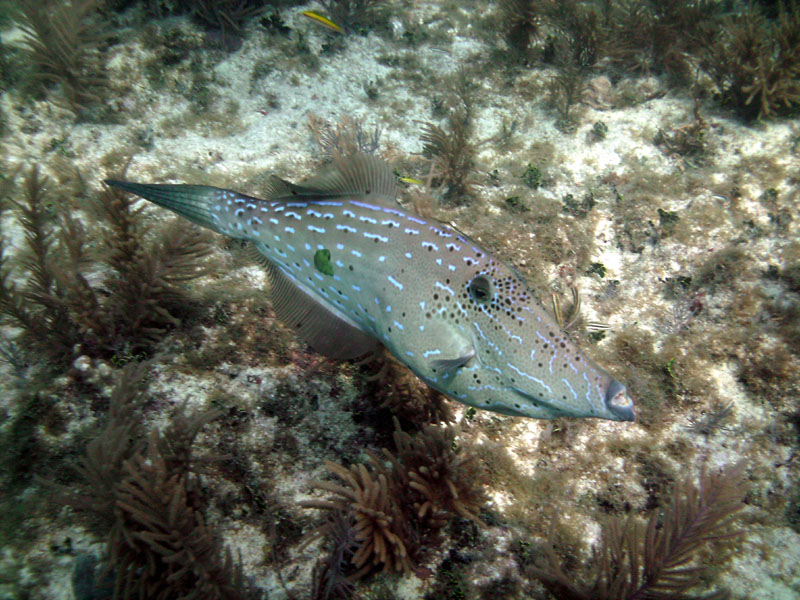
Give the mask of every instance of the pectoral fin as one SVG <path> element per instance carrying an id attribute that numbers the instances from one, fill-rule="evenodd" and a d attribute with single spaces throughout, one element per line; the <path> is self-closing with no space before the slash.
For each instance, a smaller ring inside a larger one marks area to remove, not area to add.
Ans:
<path id="1" fill-rule="evenodd" d="M 469 351 L 464 353 L 463 355 L 448 359 L 437 359 L 432 362 L 432 366 L 436 373 L 451 374 L 466 364 L 475 356 L 475 352 L 474 348 L 470 348 Z"/>

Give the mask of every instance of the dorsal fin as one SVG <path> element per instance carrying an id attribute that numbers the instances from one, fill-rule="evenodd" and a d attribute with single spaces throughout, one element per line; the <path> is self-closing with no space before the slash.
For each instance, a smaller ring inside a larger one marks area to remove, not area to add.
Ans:
<path id="1" fill-rule="evenodd" d="M 337 157 L 317 175 L 299 184 L 293 184 L 276 177 L 271 180 L 268 190 L 270 200 L 283 200 L 293 197 L 311 201 L 328 199 L 346 196 L 359 198 L 365 201 L 387 205 L 396 205 L 397 186 L 395 174 L 388 163 L 373 156 L 358 154 L 346 157 Z"/>
<path id="2" fill-rule="evenodd" d="M 275 175 L 271 175 L 264 191 L 264 201 L 275 201 L 286 200 L 296 196 L 297 195 L 295 191 L 298 186 L 296 186 L 290 182 L 286 181 Z"/>
<path id="3" fill-rule="evenodd" d="M 347 359 L 359 357 L 377 348 L 379 344 L 376 338 L 339 312 L 322 304 L 318 299 L 285 273 L 267 257 L 267 250 L 261 242 L 254 242 L 250 254 L 266 269 L 272 285 L 271 302 L 278 318 L 291 328 L 318 353 L 337 359 Z"/>

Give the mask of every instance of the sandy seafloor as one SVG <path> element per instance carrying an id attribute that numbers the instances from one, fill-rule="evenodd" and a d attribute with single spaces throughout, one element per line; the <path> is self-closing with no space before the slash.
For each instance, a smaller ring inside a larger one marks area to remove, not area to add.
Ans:
<path id="1" fill-rule="evenodd" d="M 589 350 L 611 373 L 631 373 L 613 344 L 616 335 L 652 341 L 651 354 L 672 347 L 676 377 L 691 381 L 684 392 L 667 400 L 649 398 L 644 423 L 542 422 L 478 412 L 461 433 L 490 452 L 506 452 L 517 469 L 514 482 L 491 479 L 489 507 L 501 520 L 479 532 L 466 580 L 477 587 L 505 578 L 520 579 L 515 597 L 546 597 L 535 582 L 523 578 L 509 549 L 512 539 L 527 535 L 543 541 L 552 513 L 583 539 L 577 560 L 588 560 L 599 531 L 595 498 L 645 514 L 647 481 L 640 464 L 658 464 L 670 479 L 745 460 L 749 493 L 742 524 L 746 532 L 717 581 L 737 598 L 784 599 L 800 597 L 800 534 L 786 521 L 787 498 L 797 493 L 797 435 L 787 418 L 798 411 L 797 377 L 779 381 L 767 399 L 741 380 L 742 345 L 727 352 L 731 328 L 764 332 L 760 347 L 775 348 L 782 343 L 765 317 L 763 302 L 798 303 L 795 293 L 763 276 L 771 264 L 785 270 L 798 255 L 798 122 L 778 119 L 745 125 L 707 98 L 699 106 L 708 127 L 702 161 L 688 160 L 653 143 L 657 132 L 693 124 L 694 103 L 686 90 L 673 90 L 657 77 L 634 76 L 617 80 L 605 94 L 576 107 L 577 131 L 560 132 L 546 93 L 553 69 L 494 66 L 490 55 L 503 45 L 479 16 L 450 4 L 420 2 L 397 9 L 392 34 L 349 35 L 338 52 L 320 53 L 330 35 L 293 9 L 280 13 L 288 26 L 303 33 L 319 69 L 308 68 L 299 57 L 286 54 L 297 42 L 253 26 L 236 52 L 194 49 L 189 54 L 208 78 L 209 109 L 202 114 L 178 89 L 191 77 L 186 60 L 164 69 L 164 86 L 156 91 L 142 69 L 152 57 L 146 38 L 174 28 L 202 40 L 203 31 L 182 18 L 158 22 L 144 30 L 123 32 L 108 61 L 119 124 L 75 123 L 72 114 L 44 101 L 18 106 L 10 93 L 0 99 L 9 123 L 2 145 L 8 165 L 39 163 L 46 174 L 60 151 L 79 168 L 89 186 L 99 187 L 110 153 L 134 154 L 127 176 L 136 181 L 204 183 L 258 194 L 252 183 L 271 171 L 294 181 L 313 174 L 323 157 L 307 124 L 310 112 L 331 124 L 349 115 L 381 129 L 379 154 L 401 165 L 409 177 L 422 178 L 426 172 L 419 122 L 443 123 L 431 110 L 433 97 L 447 97 L 447 83 L 462 66 L 474 89 L 472 142 L 478 142 L 472 197 L 461 205 L 431 203 L 431 210 L 518 267 L 545 299 L 555 290 L 566 300 L 570 284 L 581 289 L 583 318 L 610 324 L 606 337 Z M 306 530 L 318 517 L 294 504 L 313 495 L 309 481 L 325 476 L 324 459 L 350 464 L 371 441 L 369 427 L 355 422 L 348 406 L 364 390 L 351 371 L 327 368 L 306 376 L 301 361 L 261 366 L 256 350 L 240 364 L 189 365 L 171 350 L 177 342 L 166 339 L 149 388 L 161 407 L 148 412 L 148 426 L 163 425 L 167 409 L 185 400 L 198 408 L 220 391 L 250 415 L 238 447 L 260 457 L 254 465 L 273 480 L 272 496 Z M 3 549 L 0 573 L 13 573 L 34 598 L 71 599 L 70 575 L 78 551 L 102 551 L 80 526 L 37 522 L 37 538 L 23 550 Z M 238 513 L 223 514 L 211 506 L 210 517 L 234 552 L 241 552 L 245 573 L 274 600 L 286 597 L 268 560 L 268 535 Z M 685 274 L 697 278 L 709 257 L 733 244 L 745 253 L 734 274 L 681 300 L 665 296 L 663 280 Z M 225 253 L 221 237 L 214 256 L 219 272 L 191 285 L 216 289 L 258 289 L 266 284 L 260 269 Z M 317 406 L 287 426 L 258 409 L 260 400 L 276 393 L 279 385 L 298 397 L 316 396 Z M 302 598 L 319 549 L 286 549 L 281 570 L 289 588 Z M 365 579 L 356 590 L 367 598 L 378 580 L 404 599 L 423 598 L 435 581 L 410 576 L 389 580 Z M 596 204 L 584 220 L 560 210 L 565 194 L 579 198 L 596 189 Z M 719 430 L 698 433 L 689 427 L 716 407 L 731 404 L 731 413 Z M 10 367 L 0 362 L 3 411 L 14 415 L 16 389 Z M 523 186 L 520 177 L 529 163 L 540 165 L 544 179 L 538 190 Z M 448 536 L 424 563 L 435 573 L 453 543 Z M 681 220 L 669 235 L 660 230 L 658 209 L 677 212 Z M 216 446 L 220 428 L 209 427 L 198 441 L 199 452 Z M 429 38 L 411 47 L 401 35 L 408 30 L 427 31 Z M 231 318 L 257 330 L 261 316 L 244 312 Z M 604 277 L 585 272 L 586 254 L 607 269 Z M 218 495 L 237 493 L 211 476 L 204 483 Z M 497 134 L 511 121 L 519 124 L 508 143 L 497 143 Z M 699 296 L 703 308 L 689 316 L 678 306 Z M 286 342 L 307 365 L 316 361 L 298 342 Z M 504 200 L 515 195 L 530 210 L 514 213 Z M 20 232 L 6 219 L 3 235 L 18 244 Z M 608 127 L 605 139 L 594 139 L 590 132 L 598 120 Z M 778 227 L 773 216 L 782 209 L 793 217 Z M 290 435 L 295 446 L 289 456 L 278 441 Z M 369 99 L 363 84 L 374 81 L 379 96 Z M 272 67 L 254 79 L 254 66 L 265 61 Z M 66 376 L 51 383 L 55 394 L 69 383 Z M 14 584 L 4 581 L 3 599 L 13 597 Z M 757 237 L 744 234 L 745 222 L 762 231 Z M 750 358 L 770 369 L 768 354 Z M 8 31 L 3 40 L 13 44 L 20 32 Z M 400 192 L 406 207 L 414 186 Z M 464 406 L 453 404 L 459 421 L 464 420 Z M 610 181 L 627 201 L 615 201 Z M 797 357 L 789 355 L 790 369 L 797 373 Z M 208 344 L 221 332 L 208 327 Z M 396 66 L 386 66 L 386 56 L 397 57 Z M 72 551 L 59 552 L 69 537 Z M 75 412 L 76 422 L 93 417 Z M 148 207 L 155 219 L 166 215 Z"/>

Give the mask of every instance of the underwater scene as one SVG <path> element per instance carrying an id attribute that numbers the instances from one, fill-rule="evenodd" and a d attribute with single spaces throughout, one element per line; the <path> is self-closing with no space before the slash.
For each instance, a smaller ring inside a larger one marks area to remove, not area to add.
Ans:
<path id="1" fill-rule="evenodd" d="M 795 599 L 800 593 L 800 2 L 725 0 L 279 0 L 0 0 L 0 600 L 334 600 Z"/>

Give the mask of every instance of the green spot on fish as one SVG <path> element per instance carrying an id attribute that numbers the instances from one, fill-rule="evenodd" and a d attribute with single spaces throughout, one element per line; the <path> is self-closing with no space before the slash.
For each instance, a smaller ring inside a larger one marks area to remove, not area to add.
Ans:
<path id="1" fill-rule="evenodd" d="M 327 249 L 319 249 L 314 256 L 314 264 L 317 270 L 326 275 L 333 276 L 334 272 L 333 266 L 330 261 L 331 255 L 330 251 Z"/>

